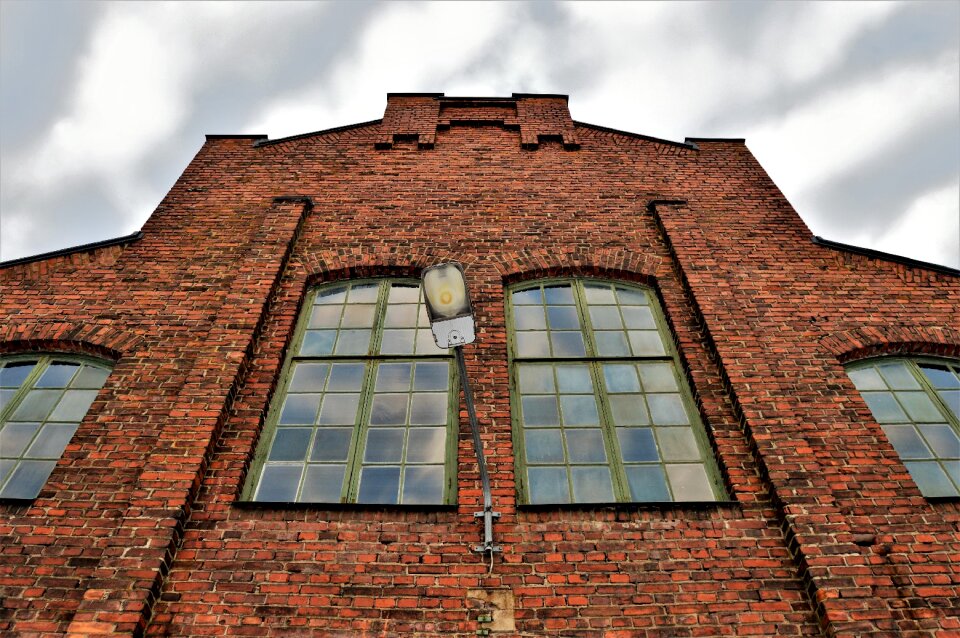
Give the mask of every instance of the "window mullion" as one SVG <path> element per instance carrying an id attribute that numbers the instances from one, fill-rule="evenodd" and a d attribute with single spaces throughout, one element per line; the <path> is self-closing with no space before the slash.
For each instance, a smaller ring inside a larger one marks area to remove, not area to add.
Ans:
<path id="1" fill-rule="evenodd" d="M 611 472 L 615 499 L 619 502 L 628 502 L 632 500 L 616 432 L 616 426 L 613 421 L 612 412 L 609 406 L 608 393 L 602 371 L 603 361 L 596 361 L 589 364 L 590 369 L 593 376 L 600 410 L 602 431 L 605 443 L 605 449 L 608 456 Z"/>

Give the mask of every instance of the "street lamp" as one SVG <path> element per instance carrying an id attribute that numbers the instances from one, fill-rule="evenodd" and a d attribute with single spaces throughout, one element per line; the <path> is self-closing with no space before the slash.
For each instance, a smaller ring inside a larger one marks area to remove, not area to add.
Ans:
<path id="1" fill-rule="evenodd" d="M 502 547 L 493 544 L 492 524 L 493 518 L 499 518 L 500 514 L 493 511 L 490 483 L 482 447 L 472 393 L 468 377 L 462 348 L 475 340 L 475 321 L 462 266 L 454 261 L 426 268 L 422 275 L 422 283 L 428 316 L 437 347 L 444 349 L 453 348 L 459 371 L 472 433 L 474 448 L 477 458 L 483 493 L 483 511 L 475 513 L 474 517 L 483 519 L 484 529 L 484 545 L 475 546 L 473 550 L 479 553 L 491 553 L 491 566 L 493 553 L 502 551 Z"/>

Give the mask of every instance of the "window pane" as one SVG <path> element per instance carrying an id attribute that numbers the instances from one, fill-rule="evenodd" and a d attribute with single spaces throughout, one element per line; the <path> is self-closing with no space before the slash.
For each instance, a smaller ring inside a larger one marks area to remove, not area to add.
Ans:
<path id="1" fill-rule="evenodd" d="M 921 365 L 920 369 L 930 382 L 933 387 L 939 389 L 945 389 L 960 388 L 960 379 L 944 366 L 926 365 Z"/>
<path id="2" fill-rule="evenodd" d="M 364 453 L 364 462 L 373 463 L 380 463 L 384 462 L 399 463 L 402 459 L 404 430 L 397 428 L 370 428 L 367 433 L 367 438 Z"/>
<path id="3" fill-rule="evenodd" d="M 303 461 L 308 449 L 312 430 L 308 428 L 279 428 L 276 432 L 270 451 L 269 461 Z"/>
<path id="4" fill-rule="evenodd" d="M 413 428 L 409 430 L 406 459 L 406 463 L 441 463 L 445 460 L 446 444 L 446 428 Z"/>
<path id="5" fill-rule="evenodd" d="M 45 420 L 53 408 L 56 404 L 62 393 L 60 390 L 31 390 L 18 407 L 13 415 L 12 420 L 23 421 Z"/>
<path id="6" fill-rule="evenodd" d="M 292 392 L 296 392 L 311 391 L 318 392 L 323 390 L 324 385 L 329 368 L 329 364 L 321 364 L 304 363 L 295 365 L 293 375 L 288 390 Z"/>
<path id="7" fill-rule="evenodd" d="M 523 421 L 526 426 L 539 426 L 560 425 L 558 408 L 555 396 L 525 396 L 521 398 Z"/>
<path id="8" fill-rule="evenodd" d="M 913 425 L 885 425 L 883 428 L 891 443 L 897 451 L 901 458 L 908 459 L 921 459 L 932 458 L 933 456 L 925 443 L 923 442 L 916 429 Z"/>
<path id="9" fill-rule="evenodd" d="M 356 394 L 329 394 L 324 398 L 318 423 L 322 425 L 351 425 L 356 423 L 358 406 L 359 406 L 360 395 Z"/>
<path id="10" fill-rule="evenodd" d="M 588 367 L 584 365 L 561 365 L 556 367 L 556 373 L 558 386 L 561 393 L 593 393 L 593 384 Z"/>
<path id="11" fill-rule="evenodd" d="M 938 391 L 938 393 L 944 402 L 953 413 L 956 418 L 960 421 L 960 391 Z"/>
<path id="12" fill-rule="evenodd" d="M 932 425 L 920 425 L 919 428 L 923 436 L 939 458 L 960 458 L 960 439 L 952 427 L 946 424 L 936 424 Z"/>
<path id="13" fill-rule="evenodd" d="M 362 386 L 365 369 L 364 364 L 358 363 L 334 363 L 331 367 L 331 372 L 327 387 L 327 392 L 359 392 Z"/>
<path id="14" fill-rule="evenodd" d="M 346 355 L 365 354 L 368 352 L 371 332 L 370 330 L 341 330 L 337 342 L 335 350 L 335 354 Z"/>
<path id="15" fill-rule="evenodd" d="M 359 492 L 357 501 L 361 503 L 384 504 L 394 504 L 398 503 L 400 468 L 386 466 L 382 467 L 374 466 L 367 466 L 362 469 L 360 479 Z"/>
<path id="16" fill-rule="evenodd" d="M 517 291 L 512 294 L 512 302 L 516 305 L 535 305 L 542 304 L 543 298 L 539 288 L 530 289 L 521 291 Z"/>
<path id="17" fill-rule="evenodd" d="M 420 299 L 420 287 L 413 285 L 392 285 L 390 291 L 388 300 L 389 304 L 416 304 Z"/>
<path id="18" fill-rule="evenodd" d="M 59 459 L 78 427 L 77 423 L 71 424 L 49 424 L 45 425 L 27 452 L 25 456 L 32 458 L 42 458 Z"/>
<path id="19" fill-rule="evenodd" d="M 347 300 L 349 305 L 350 304 L 376 303 L 379 289 L 379 284 L 363 284 L 361 285 L 352 285 L 349 292 Z"/>
<path id="20" fill-rule="evenodd" d="M 656 394 L 647 396 L 647 401 L 650 411 L 651 418 L 654 424 L 661 425 L 681 425 L 689 423 L 685 408 L 679 394 Z"/>
<path id="21" fill-rule="evenodd" d="M 628 329 L 656 329 L 656 324 L 652 312 L 648 307 L 622 307 L 621 310 L 625 324 Z"/>
<path id="22" fill-rule="evenodd" d="M 544 463 L 564 463 L 563 443 L 561 437 L 561 430 L 552 429 L 533 430 L 529 429 L 524 432 L 525 451 L 527 462 L 535 464 Z"/>
<path id="23" fill-rule="evenodd" d="M 850 370 L 848 373 L 855 386 L 859 390 L 887 390 L 886 384 L 875 369 L 871 368 L 864 368 L 856 370 Z"/>
<path id="24" fill-rule="evenodd" d="M 618 307 L 612 306 L 602 306 L 598 307 L 590 307 L 589 312 L 593 329 L 598 330 L 621 330 L 623 326 Z"/>
<path id="25" fill-rule="evenodd" d="M 660 337 L 657 331 L 638 331 L 630 330 L 628 334 L 631 347 L 635 356 L 657 356 L 665 354 L 665 350 Z"/>
<path id="26" fill-rule="evenodd" d="M 448 414 L 447 395 L 438 393 L 416 393 L 412 395 L 411 406 L 410 423 L 417 425 L 441 425 L 446 423 Z"/>
<path id="27" fill-rule="evenodd" d="M 605 463 L 607 460 L 602 433 L 599 429 L 578 429 L 565 431 L 569 459 L 571 463 Z"/>
<path id="28" fill-rule="evenodd" d="M 713 492 L 710 481 L 702 464 L 684 464 L 680 465 L 667 465 L 666 468 L 675 501 L 710 501 L 714 500 Z"/>
<path id="29" fill-rule="evenodd" d="M 546 357 L 550 356 L 550 350 L 546 332 L 524 332 L 516 334 L 517 355 L 521 357 Z"/>
<path id="30" fill-rule="evenodd" d="M 673 365 L 669 363 L 653 363 L 651 364 L 640 364 L 639 369 L 641 381 L 645 392 L 676 392 L 678 389 L 676 380 L 673 369 Z"/>
<path id="31" fill-rule="evenodd" d="M 437 346 L 432 330 L 428 328 L 422 328 L 417 331 L 415 353 L 428 355 L 435 354 L 448 354 L 449 349 L 443 349 Z"/>
<path id="32" fill-rule="evenodd" d="M 416 305 L 392 305 L 387 307 L 384 323 L 384 327 L 417 327 L 417 321 L 418 309 Z"/>
<path id="33" fill-rule="evenodd" d="M 337 305 L 322 305 L 313 307 L 308 327 L 313 329 L 326 328 L 337 328 L 340 324 L 340 320 L 343 309 L 343 306 Z"/>
<path id="34" fill-rule="evenodd" d="M 558 357 L 576 357 L 585 355 L 585 349 L 582 334 L 579 332 L 551 332 L 550 336 L 553 348 L 553 356 Z"/>
<path id="35" fill-rule="evenodd" d="M 544 297 L 547 305 L 570 305 L 574 303 L 572 289 L 569 285 L 564 285 L 560 286 L 549 286 L 544 288 Z"/>
<path id="36" fill-rule="evenodd" d="M 638 502 L 662 502 L 671 500 L 666 484 L 662 466 L 627 466 L 626 472 L 632 500 Z"/>
<path id="37" fill-rule="evenodd" d="M 438 464 L 433 466 L 409 466 L 405 468 L 404 475 L 403 497 L 401 501 L 405 504 L 439 504 L 443 502 L 443 480 L 444 468 Z"/>
<path id="38" fill-rule="evenodd" d="M 634 395 L 617 395 L 608 397 L 613 419 L 615 425 L 645 425 L 650 423 L 649 416 L 642 395 L 636 394 Z"/>
<path id="39" fill-rule="evenodd" d="M 581 503 L 598 502 L 610 502 L 614 500 L 609 468 L 605 466 L 595 466 L 591 467 L 571 467 L 571 474 L 575 502 Z"/>
<path id="40" fill-rule="evenodd" d="M 528 481 L 528 490 L 530 502 L 534 504 L 556 504 L 569 503 L 570 500 L 566 469 L 562 467 L 531 467 L 527 469 Z"/>
<path id="41" fill-rule="evenodd" d="M 402 425 L 406 423 L 408 394 L 380 394 L 374 396 L 371 412 L 370 421 L 371 425 Z"/>
<path id="42" fill-rule="evenodd" d="M 19 457 L 26 448 L 40 427 L 40 423 L 7 423 L 0 431 L 0 456 L 9 458 L 12 457 Z"/>
<path id="43" fill-rule="evenodd" d="M 300 355 L 309 356 L 327 355 L 332 353 L 337 333 L 332 330 L 308 330 L 305 334 L 300 350 Z"/>
<path id="44" fill-rule="evenodd" d="M 0 410 L 2 410 L 5 406 L 11 402 L 13 397 L 17 391 L 13 389 L 0 389 Z"/>
<path id="45" fill-rule="evenodd" d="M 692 428 L 658 428 L 656 433 L 662 455 L 665 461 L 695 461 L 701 458 Z"/>
<path id="46" fill-rule="evenodd" d="M 958 490 L 938 463 L 934 461 L 928 462 L 909 462 L 905 464 L 911 476 L 925 497 L 937 497 L 958 496 Z"/>
<path id="47" fill-rule="evenodd" d="M 617 433 L 623 460 L 628 463 L 637 462 L 657 462 L 659 458 L 652 430 L 648 428 L 617 428 Z"/>
<path id="48" fill-rule="evenodd" d="M 81 421 L 86 414 L 90 406 L 95 399 L 98 392 L 97 390 L 67 390 L 50 416 L 50 420 L 57 421 Z"/>
<path id="49" fill-rule="evenodd" d="M 16 464 L 17 464 L 17 460 L 15 459 L 4 458 L 0 457 L 0 486 L 2 486 L 4 480 L 11 471 Z"/>
<path id="50" fill-rule="evenodd" d="M 302 502 L 336 503 L 340 501 L 345 471 L 345 465 L 308 465 L 300 500 Z"/>
<path id="51" fill-rule="evenodd" d="M 350 304 L 345 307 L 341 324 L 341 328 L 355 328 L 372 327 L 374 321 L 375 305 L 369 304 Z"/>
<path id="52" fill-rule="evenodd" d="M 0 368 L 0 387 L 9 388 L 18 388 L 30 373 L 35 365 L 37 361 L 26 361 L 22 362 L 7 363 L 4 367 Z"/>
<path id="53" fill-rule="evenodd" d="M 279 421 L 280 424 L 311 424 L 315 423 L 318 407 L 319 409 L 321 394 L 299 394 L 288 396 L 284 404 Z"/>
<path id="54" fill-rule="evenodd" d="M 384 354 L 414 354 L 414 342 L 416 333 L 416 329 L 403 329 L 401 330 L 384 330 L 382 338 L 380 352 Z"/>
<path id="55" fill-rule="evenodd" d="M 647 294 L 639 290 L 617 286 L 616 287 L 616 294 L 621 305 L 644 305 L 648 304 Z"/>
<path id="56" fill-rule="evenodd" d="M 631 392 L 640 392 L 640 387 L 635 366 L 627 364 L 620 365 L 616 364 L 607 364 L 603 366 L 604 376 L 608 392 L 614 393 Z"/>
<path id="57" fill-rule="evenodd" d="M 565 395 L 560 397 L 561 408 L 562 412 L 564 425 L 599 425 L 599 418 L 596 405 L 596 398 L 592 395 Z"/>
<path id="58" fill-rule="evenodd" d="M 518 307 L 514 309 L 514 315 L 515 329 L 520 331 L 533 330 L 542 330 L 546 329 L 546 322 L 542 306 L 531 306 L 529 307 Z"/>
<path id="59" fill-rule="evenodd" d="M 377 379 L 375 387 L 375 392 L 405 392 L 409 390 L 411 381 L 412 363 L 391 363 L 380 365 L 377 372 Z"/>
<path id="60" fill-rule="evenodd" d="M 314 445 L 310 461 L 346 461 L 348 456 L 351 437 L 353 430 L 349 428 L 320 428 L 316 432 Z"/>
<path id="61" fill-rule="evenodd" d="M 877 422 L 882 423 L 903 422 L 908 420 L 906 415 L 894 399 L 893 394 L 885 392 L 863 392 L 862 396 L 872 413 Z"/>
<path id="62" fill-rule="evenodd" d="M 42 388 L 65 388 L 80 367 L 78 364 L 62 363 L 51 363 L 36 382 L 35 387 Z"/>
<path id="63" fill-rule="evenodd" d="M 448 363 L 417 363 L 415 371 L 414 390 L 419 391 L 447 391 L 449 384 L 449 377 L 450 371 Z"/>
<path id="64" fill-rule="evenodd" d="M 571 306 L 553 306 L 547 308 L 547 314 L 550 330 L 576 330 L 580 328 L 579 318 L 575 307 Z"/>
<path id="65" fill-rule="evenodd" d="M 56 465 L 56 461 L 45 461 L 25 460 L 20 462 L 11 474 L 9 479 L 0 494 L 1 498 L 14 498 L 31 499 L 36 497 Z"/>
<path id="66" fill-rule="evenodd" d="M 597 354 L 601 356 L 629 356 L 630 352 L 625 332 L 619 331 L 601 331 L 592 333 L 597 347 Z"/>
<path id="67" fill-rule="evenodd" d="M 256 498 L 259 501 L 282 502 L 295 502 L 303 465 L 280 465 L 266 464 L 262 472 Z"/>
<path id="68" fill-rule="evenodd" d="M 520 390 L 524 394 L 541 393 L 554 393 L 554 386 L 553 369 L 549 366 L 538 366 L 522 365 L 519 370 Z"/>
<path id="69" fill-rule="evenodd" d="M 586 300 L 589 305 L 610 305 L 616 303 L 612 289 L 609 285 L 595 284 L 584 284 L 584 289 Z"/>
<path id="70" fill-rule="evenodd" d="M 896 390 L 905 390 L 920 389 L 920 385 L 913 376 L 905 364 L 901 362 L 878 365 L 877 369 L 890 388 Z"/>
<path id="71" fill-rule="evenodd" d="M 911 419 L 916 422 L 933 422 L 942 421 L 943 417 L 938 409 L 925 392 L 899 392 L 895 395 Z"/>
<path id="72" fill-rule="evenodd" d="M 342 304 L 346 298 L 346 287 L 340 287 L 323 290 L 315 298 L 315 304 Z"/>

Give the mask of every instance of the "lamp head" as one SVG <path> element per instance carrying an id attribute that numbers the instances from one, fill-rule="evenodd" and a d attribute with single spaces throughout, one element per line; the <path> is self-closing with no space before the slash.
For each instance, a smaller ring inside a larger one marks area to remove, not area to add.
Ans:
<path id="1" fill-rule="evenodd" d="M 473 311 L 462 266 L 456 262 L 449 262 L 424 269 L 422 283 L 428 316 L 436 343 L 441 348 L 448 348 L 473 342 L 475 340 Z"/>

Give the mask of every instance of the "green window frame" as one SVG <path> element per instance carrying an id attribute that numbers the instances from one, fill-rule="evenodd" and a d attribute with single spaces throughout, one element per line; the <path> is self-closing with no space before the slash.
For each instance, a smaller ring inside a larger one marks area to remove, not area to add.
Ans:
<path id="1" fill-rule="evenodd" d="M 33 355 L 0 357 L 0 499 L 35 499 L 46 482 L 110 373 L 111 367 L 103 362 L 84 357 L 57 354 Z"/>
<path id="2" fill-rule="evenodd" d="M 960 361 L 925 357 L 901 358 L 884 357 L 850 364 L 845 370 L 898 454 L 923 495 L 930 498 L 960 498 Z"/>
<path id="3" fill-rule="evenodd" d="M 687 384 L 657 297 L 651 288 L 615 281 L 595 279 L 548 279 L 516 284 L 506 289 L 511 399 L 519 497 L 524 504 L 700 502 L 718 501 L 724 493 L 715 460 Z"/>
<path id="4" fill-rule="evenodd" d="M 242 498 L 250 502 L 349 503 L 391 505 L 441 505 L 455 503 L 455 483 L 458 406 L 457 379 L 452 354 L 435 346 L 418 280 L 383 278 L 333 283 L 309 290 L 267 419 Z"/>

